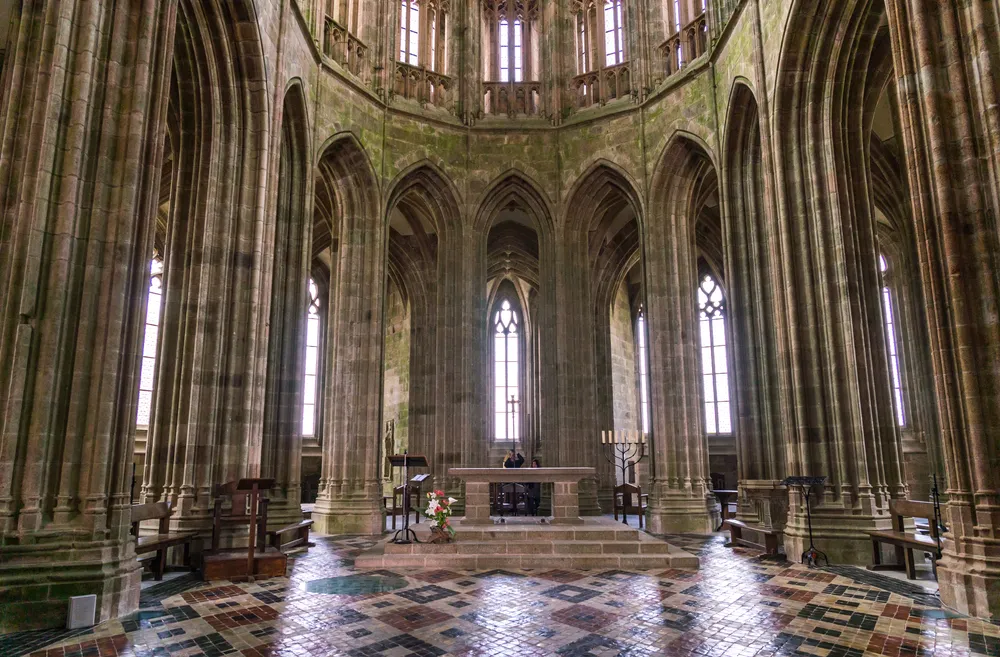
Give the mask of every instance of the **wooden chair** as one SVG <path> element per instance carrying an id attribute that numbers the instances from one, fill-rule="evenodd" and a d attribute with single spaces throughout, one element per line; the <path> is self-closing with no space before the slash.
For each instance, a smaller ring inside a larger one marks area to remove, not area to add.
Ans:
<path id="1" fill-rule="evenodd" d="M 913 555 L 914 549 L 932 554 L 936 560 L 938 547 L 938 529 L 933 502 L 905 500 L 890 500 L 890 512 L 893 522 L 893 531 L 868 531 L 872 541 L 873 559 L 872 570 L 889 569 L 905 569 L 908 579 L 916 579 L 915 563 Z M 906 532 L 904 521 L 908 518 L 923 518 L 928 520 L 929 536 Z M 882 564 L 880 543 L 889 544 L 895 546 L 896 564 Z"/>
<path id="2" fill-rule="evenodd" d="M 517 483 L 507 483 L 501 485 L 501 500 L 500 509 L 501 515 L 508 513 L 517 517 L 519 511 L 528 516 L 529 511 L 527 487 L 523 484 Z"/>
<path id="3" fill-rule="evenodd" d="M 638 515 L 640 528 L 643 528 L 644 518 L 644 514 L 648 504 L 648 494 L 642 494 L 639 486 L 626 483 L 614 488 L 614 495 L 613 508 L 615 520 L 618 520 L 618 515 L 620 510 L 626 520 L 629 513 Z"/>
<path id="4" fill-rule="evenodd" d="M 153 567 L 154 576 L 157 581 L 162 580 L 166 563 L 167 550 L 174 546 L 183 545 L 184 551 L 183 564 L 190 566 L 190 544 L 197 534 L 195 531 L 170 533 L 169 528 L 169 520 L 172 514 L 171 504 L 167 502 L 133 505 L 131 509 L 132 534 L 136 536 L 136 545 L 135 550 L 137 555 L 155 552 Z M 157 534 L 144 536 L 139 536 L 139 526 L 142 521 L 159 519 Z"/>
<path id="5" fill-rule="evenodd" d="M 251 524 L 251 511 L 249 507 L 249 492 L 236 490 L 237 481 L 216 486 L 215 501 L 213 513 L 213 524 L 211 548 L 212 554 L 220 551 L 220 541 L 223 528 L 230 526 L 247 525 Z M 265 540 L 267 520 L 268 499 L 261 494 L 258 505 L 257 522 L 256 530 L 257 534 L 255 545 L 260 549 L 264 548 L 266 544 Z M 228 509 L 225 504 L 227 499 L 229 502 Z"/>
<path id="6" fill-rule="evenodd" d="M 710 477 L 712 485 L 713 490 L 726 490 L 726 482 L 725 475 L 722 473 L 714 472 L 710 473 Z"/>
<path id="7" fill-rule="evenodd" d="M 411 484 L 402 484 L 393 488 L 393 496 L 383 496 L 383 502 L 387 515 L 391 516 L 391 526 L 394 531 L 396 528 L 396 515 L 402 515 L 404 510 L 403 499 L 404 490 L 409 490 L 410 500 L 409 507 L 414 516 L 414 523 L 419 524 L 420 516 L 419 506 L 420 494 L 420 488 Z"/>

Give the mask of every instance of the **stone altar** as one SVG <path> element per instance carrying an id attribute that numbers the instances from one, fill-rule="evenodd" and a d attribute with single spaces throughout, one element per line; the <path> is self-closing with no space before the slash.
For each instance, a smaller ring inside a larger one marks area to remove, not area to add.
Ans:
<path id="1" fill-rule="evenodd" d="M 551 523 L 555 525 L 582 525 L 584 520 L 580 517 L 578 496 L 580 479 L 595 476 L 595 467 L 544 467 L 537 468 L 449 468 L 448 475 L 465 480 L 465 495 L 466 513 L 461 525 L 493 525 L 490 513 L 489 488 L 491 483 L 553 483 L 552 509 L 553 513 Z"/>

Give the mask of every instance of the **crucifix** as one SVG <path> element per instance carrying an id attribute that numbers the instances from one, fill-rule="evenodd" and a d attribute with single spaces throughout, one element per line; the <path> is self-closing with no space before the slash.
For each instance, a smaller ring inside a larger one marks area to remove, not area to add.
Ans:
<path id="1" fill-rule="evenodd" d="M 511 407 L 511 420 L 512 424 L 511 429 L 512 451 L 516 452 L 516 424 L 517 420 L 516 415 L 517 406 L 521 402 L 512 394 L 508 403 Z"/>

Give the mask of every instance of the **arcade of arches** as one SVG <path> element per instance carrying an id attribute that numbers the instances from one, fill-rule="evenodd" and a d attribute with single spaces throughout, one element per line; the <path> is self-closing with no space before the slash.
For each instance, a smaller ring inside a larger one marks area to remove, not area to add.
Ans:
<path id="1" fill-rule="evenodd" d="M 2 629 L 60 624 L 69 594 L 97 593 L 99 620 L 136 609 L 141 578 L 129 529 L 129 502 L 170 501 L 173 528 L 209 533 L 216 484 L 242 477 L 274 477 L 269 516 L 276 526 L 298 520 L 310 502 L 316 530 L 329 534 L 377 534 L 384 529 L 383 493 L 394 484 L 385 456 L 402 450 L 427 455 L 434 484 L 462 501 L 462 482 L 446 474 L 454 466 L 497 466 L 509 446 L 550 466 L 594 466 L 598 475 L 580 483 L 581 514 L 609 513 L 617 476 L 598 451 L 602 430 L 645 433 L 650 453 L 630 475 L 649 493 L 648 529 L 657 533 L 711 533 L 720 522 L 713 486 L 738 489 L 738 516 L 779 529 L 789 556 L 808 545 L 804 498 L 779 484 L 788 475 L 826 476 L 811 509 L 816 544 L 837 564 L 869 564 L 869 530 L 889 528 L 892 499 L 929 500 L 938 486 L 947 530 L 937 572 L 942 603 L 974 617 L 1000 616 L 1000 101 L 1000 9 L 991 0 L 609 0 L 603 5 L 575 0 L 154 0 L 129 2 L 22 0 L 0 10 L 0 587 Z"/>

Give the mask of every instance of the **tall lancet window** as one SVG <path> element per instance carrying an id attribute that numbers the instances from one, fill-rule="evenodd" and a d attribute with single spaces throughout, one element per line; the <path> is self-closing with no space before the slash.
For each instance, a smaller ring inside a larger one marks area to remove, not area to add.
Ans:
<path id="1" fill-rule="evenodd" d="M 889 265 L 884 256 L 879 255 L 879 264 L 883 279 L 882 295 L 883 315 L 886 334 L 887 352 L 893 392 L 893 400 L 896 417 L 897 426 L 905 426 L 905 417 L 902 390 L 902 380 L 897 341 L 897 330 L 898 324 L 895 317 L 895 310 L 892 293 L 886 281 L 889 277 Z"/>
<path id="2" fill-rule="evenodd" d="M 613 66 L 625 62 L 624 49 L 623 26 L 623 0 L 606 0 L 604 7 L 605 53 L 605 66 Z"/>
<path id="3" fill-rule="evenodd" d="M 520 20 L 516 19 L 510 24 L 506 18 L 499 22 L 499 31 L 498 35 L 500 78 L 500 82 L 519 82 L 523 81 L 522 24 Z"/>
<path id="4" fill-rule="evenodd" d="M 415 66 L 418 65 L 419 29 L 419 7 L 416 1 L 402 0 L 400 8 L 400 26 L 399 61 Z"/>
<path id="5" fill-rule="evenodd" d="M 317 408 L 320 338 L 320 302 L 318 286 L 311 278 L 308 286 L 309 298 L 309 304 L 307 312 L 305 375 L 303 394 L 304 403 L 303 408 L 302 436 L 315 436 Z"/>
<path id="6" fill-rule="evenodd" d="M 721 289 L 711 275 L 707 274 L 702 277 L 698 290 L 699 321 L 706 433 L 711 434 L 732 434 L 732 424 L 726 336 L 724 296 Z"/>
<path id="7" fill-rule="evenodd" d="M 646 326 L 644 311 L 640 308 L 636 322 L 636 337 L 639 380 L 639 395 L 642 432 L 646 434 L 650 434 L 650 414 L 648 368 L 648 356 Z"/>
<path id="8" fill-rule="evenodd" d="M 138 426 L 145 427 L 149 425 L 152 405 L 152 398 L 155 379 L 156 354 L 158 345 L 159 327 L 161 317 L 163 261 L 159 256 L 154 256 L 150 264 L 151 272 L 150 285 L 147 298 L 147 310 L 140 377 L 138 405 L 136 422 Z"/>
<path id="9" fill-rule="evenodd" d="M 495 439 L 500 442 L 519 440 L 519 431 L 517 419 L 520 404 L 519 385 L 519 338 L 520 330 L 518 314 L 508 300 L 504 300 L 494 316 L 494 345 L 493 349 L 495 398 Z M 513 398 L 516 403 L 511 404 Z"/>

